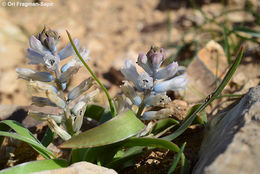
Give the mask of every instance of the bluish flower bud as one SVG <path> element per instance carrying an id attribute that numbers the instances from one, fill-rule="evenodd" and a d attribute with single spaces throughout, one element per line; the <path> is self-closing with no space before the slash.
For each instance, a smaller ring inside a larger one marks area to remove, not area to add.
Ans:
<path id="1" fill-rule="evenodd" d="M 62 60 L 66 59 L 66 58 L 71 56 L 75 54 L 74 50 L 70 42 L 68 45 L 58 52 L 58 54 L 60 58 L 60 60 Z M 77 38 L 73 40 L 73 42 L 75 45 L 78 51 L 80 47 L 80 43 L 79 38 L 78 40 Z"/>
<path id="2" fill-rule="evenodd" d="M 158 79 L 167 79 L 172 77 L 177 73 L 178 69 L 178 63 L 176 62 L 174 62 L 170 64 L 166 67 L 162 69 L 157 72 L 156 71 L 155 78 Z"/>
<path id="3" fill-rule="evenodd" d="M 59 33 L 55 31 L 50 29 L 51 28 L 44 27 L 44 29 L 42 31 L 38 36 L 38 38 L 42 45 L 46 48 L 53 54 L 55 54 L 57 50 L 57 44 L 60 38 Z"/>
<path id="4" fill-rule="evenodd" d="M 144 112 L 143 116 L 142 114 L 142 119 L 145 120 L 150 120 L 159 119 L 163 119 L 168 117 L 173 114 L 173 110 L 169 108 L 164 108 L 166 109 L 162 109 L 158 111 L 150 111 Z"/>
<path id="5" fill-rule="evenodd" d="M 42 44 L 40 40 L 38 40 L 35 36 L 31 36 L 30 41 L 30 48 L 35 51 L 39 53 L 39 54 L 43 54 L 43 55 L 49 52 Z"/>
<path id="6" fill-rule="evenodd" d="M 150 75 L 154 74 L 153 73 L 153 71 L 150 64 L 149 63 L 146 55 L 142 52 L 142 54 L 141 52 L 138 56 L 137 64 L 141 67 Z"/>
<path id="7" fill-rule="evenodd" d="M 29 64 L 44 64 L 43 56 L 44 57 L 45 56 L 32 49 L 28 48 L 27 50 L 28 54 L 27 57 L 30 61 Z"/>
<path id="8" fill-rule="evenodd" d="M 152 46 L 150 50 L 147 52 L 147 56 L 148 60 L 154 69 L 158 69 L 163 61 L 165 60 L 166 56 L 165 50 L 163 48 L 155 47 L 157 46 Z"/>
<path id="9" fill-rule="evenodd" d="M 46 40 L 46 41 L 48 45 L 48 47 L 52 53 L 56 53 L 57 51 L 57 43 L 53 37 L 48 37 Z"/>
<path id="10" fill-rule="evenodd" d="M 61 83 L 62 90 L 64 91 L 67 87 L 67 83 L 65 82 L 66 83 Z"/>
<path id="11" fill-rule="evenodd" d="M 158 93 L 170 91 L 174 91 L 176 90 L 183 89 L 185 88 L 188 81 L 186 77 L 186 74 L 182 74 L 184 75 L 180 75 L 173 78 L 172 79 L 160 82 L 159 82 L 154 86 L 153 90 Z"/>
<path id="12" fill-rule="evenodd" d="M 37 72 L 30 69 L 24 68 L 16 68 L 16 72 L 18 73 L 18 78 L 22 78 L 26 80 L 36 80 L 44 82 L 49 82 L 53 81 L 53 77 L 52 74 L 51 74 L 47 72 Z"/>

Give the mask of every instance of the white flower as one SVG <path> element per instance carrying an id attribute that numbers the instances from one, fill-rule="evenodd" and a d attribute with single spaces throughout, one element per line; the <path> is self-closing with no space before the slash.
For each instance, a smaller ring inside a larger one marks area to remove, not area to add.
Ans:
<path id="1" fill-rule="evenodd" d="M 141 99 L 137 94 L 134 89 L 128 82 L 129 81 L 123 81 L 124 84 L 120 86 L 122 90 L 126 97 L 128 97 L 132 102 L 134 104 L 138 106 L 141 104 Z"/>
<path id="2" fill-rule="evenodd" d="M 48 116 L 49 117 L 55 121 L 57 123 L 62 123 L 64 120 L 63 115 L 56 115 L 44 113 L 35 111 L 29 111 L 28 114 L 30 116 L 37 120 L 42 121 L 47 121 Z"/>
<path id="3" fill-rule="evenodd" d="M 31 36 L 30 41 L 30 48 L 38 53 L 42 54 L 43 55 L 49 53 L 49 50 L 42 45 L 41 41 L 36 38 L 35 36 Z"/>
<path id="4" fill-rule="evenodd" d="M 61 74 L 60 79 L 61 83 L 66 83 L 73 75 L 77 73 L 80 67 L 83 66 L 83 65 L 79 58 L 77 57 L 74 58 L 69 61 L 69 62 L 62 66 L 61 70 Z M 85 48 L 87 47 L 83 47 L 80 51 L 80 54 L 81 56 L 84 60 L 86 62 L 90 60 L 89 56 L 88 56 L 90 51 Z"/>
<path id="5" fill-rule="evenodd" d="M 170 64 L 166 67 L 160 70 L 155 74 L 155 78 L 158 79 L 167 79 L 174 76 L 177 73 L 178 69 L 178 63 L 176 62 L 174 62 Z"/>
<path id="6" fill-rule="evenodd" d="M 60 61 L 60 58 L 57 56 L 55 56 L 51 54 L 46 54 L 43 56 L 44 64 L 49 70 L 50 70 L 54 71 L 58 69 Z"/>
<path id="7" fill-rule="evenodd" d="M 42 42 L 38 39 L 36 37 L 32 36 L 30 39 L 30 48 L 26 49 L 28 53 L 27 58 L 30 59 L 30 63 L 28 64 L 43 64 L 50 70 L 57 70 L 57 69 L 59 66 L 60 60 L 63 60 L 68 57 L 75 54 L 75 53 L 71 44 L 69 44 L 64 48 L 56 55 L 57 48 L 56 43 L 57 45 L 57 41 L 55 41 L 53 37 L 46 38 L 47 46 L 42 44 Z M 73 41 L 76 46 L 77 49 L 79 49 L 80 43 L 78 39 L 74 39 L 74 41 Z"/>
<path id="8" fill-rule="evenodd" d="M 37 92 L 46 92 L 47 90 L 51 90 L 55 92 L 57 92 L 57 89 L 53 86 L 49 84 L 38 81 L 32 81 L 32 79 L 29 83 L 29 85 L 31 88 L 33 90 Z"/>
<path id="9" fill-rule="evenodd" d="M 30 69 L 24 68 L 16 68 L 16 72 L 18 73 L 18 78 L 22 78 L 26 80 L 36 80 L 44 82 L 49 82 L 53 81 L 53 77 L 52 74 L 51 74 L 47 72 L 37 72 Z"/>
<path id="10" fill-rule="evenodd" d="M 61 83 L 65 83 L 66 84 L 72 76 L 78 72 L 80 68 L 80 66 L 69 66 L 71 67 L 67 67 L 69 68 L 65 70 L 67 71 L 62 72 L 60 76 L 60 81 Z"/>
<path id="11" fill-rule="evenodd" d="M 80 83 L 80 84 L 69 92 L 68 97 L 69 100 L 73 100 L 75 99 L 86 91 L 91 87 L 92 87 L 94 80 L 92 77 L 89 77 L 89 78 Z"/>
<path id="12" fill-rule="evenodd" d="M 143 89 L 152 89 L 153 85 L 153 78 L 149 76 L 146 72 L 143 72 L 138 78 L 138 82 L 139 86 Z"/>
<path id="13" fill-rule="evenodd" d="M 154 93 L 149 96 L 146 100 L 147 101 L 145 101 L 148 106 L 159 106 L 164 105 L 170 102 L 171 100 L 166 94 L 166 92 L 162 93 Z"/>
<path id="14" fill-rule="evenodd" d="M 158 111 L 148 111 L 143 114 L 142 119 L 144 120 L 148 120 L 161 119 L 166 118 L 173 114 L 173 110 L 169 108 L 164 108 L 166 109 L 162 109 Z"/>
<path id="15" fill-rule="evenodd" d="M 51 101 L 57 105 L 59 107 L 63 109 L 67 106 L 66 105 L 65 101 L 58 96 L 57 93 L 52 90 L 46 90 L 46 95 L 50 100 Z"/>
<path id="16" fill-rule="evenodd" d="M 77 132 L 78 131 L 79 131 L 82 125 L 83 121 L 84 114 L 86 110 L 87 105 L 86 102 L 82 101 L 79 101 L 75 106 L 73 109 L 73 112 L 76 116 L 76 118 L 73 125 L 73 131 Z"/>
<path id="17" fill-rule="evenodd" d="M 132 60 L 126 60 L 125 62 L 125 66 L 122 68 L 121 69 L 122 74 L 123 74 L 128 81 L 132 81 L 138 90 L 142 91 L 143 90 L 140 86 L 138 80 L 139 75 L 136 69 L 135 65 L 134 65 Z"/>
<path id="18" fill-rule="evenodd" d="M 188 81 L 186 77 L 186 74 L 182 74 L 184 75 L 180 75 L 173 78 L 172 79 L 160 82 L 159 82 L 154 86 L 153 90 L 158 93 L 169 91 L 173 91 L 181 89 L 185 89 L 186 85 Z"/>
<path id="19" fill-rule="evenodd" d="M 41 106 L 39 107 L 48 106 L 55 106 L 57 105 L 52 102 L 47 98 L 40 97 L 34 96 L 32 96 L 32 105 Z"/>
<path id="20" fill-rule="evenodd" d="M 52 118 L 48 117 L 47 119 L 48 123 L 48 125 L 52 131 L 56 133 L 64 140 L 65 140 L 65 141 L 70 139 L 71 137 L 69 133 L 68 133 L 63 129 L 57 125 L 57 124 Z"/>
<path id="21" fill-rule="evenodd" d="M 74 50 L 70 42 L 68 45 L 61 50 L 60 50 L 58 54 L 60 58 L 60 60 L 64 60 L 66 58 L 71 56 L 75 54 Z M 80 46 L 80 43 L 79 38 L 78 40 L 77 38 L 73 40 L 73 42 L 77 49 L 78 50 Z"/>

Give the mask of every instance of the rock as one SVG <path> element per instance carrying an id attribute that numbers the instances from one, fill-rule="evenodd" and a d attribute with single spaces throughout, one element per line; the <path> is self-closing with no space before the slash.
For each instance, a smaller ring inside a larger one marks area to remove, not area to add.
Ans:
<path id="1" fill-rule="evenodd" d="M 114 169 L 110 169 L 103 167 L 87 162 L 78 162 L 66 168 L 59 169 L 53 170 L 44 171 L 40 172 L 35 172 L 34 174 L 68 174 L 116 174 L 118 173 L 113 170 Z"/>
<path id="2" fill-rule="evenodd" d="M 222 75 L 224 75 L 225 69 L 228 66 L 227 59 L 225 56 L 223 48 L 219 44 L 214 41 L 210 41 L 206 46 L 205 48 L 201 49 L 196 57 L 191 63 L 187 69 L 187 73 L 189 81 L 188 86 L 188 88 L 185 95 L 185 100 L 189 102 L 197 102 L 203 99 L 207 96 L 212 92 L 213 92 L 216 86 L 216 65 L 218 61 L 218 72 L 217 76 L 219 77 Z"/>
<path id="3" fill-rule="evenodd" d="M 211 121 L 209 130 L 206 134 L 200 150 L 200 156 L 198 161 L 194 168 L 193 173 L 196 174 L 222 174 L 226 173 L 231 174 L 255 174 L 260 172 L 260 109 L 260 86 L 251 89 L 240 101 L 235 107 L 219 115 L 216 115 Z"/>
<path id="4" fill-rule="evenodd" d="M 0 105 L 0 120 L 4 120 L 14 113 L 16 111 L 19 109 L 20 109 L 22 108 L 16 105 Z"/>

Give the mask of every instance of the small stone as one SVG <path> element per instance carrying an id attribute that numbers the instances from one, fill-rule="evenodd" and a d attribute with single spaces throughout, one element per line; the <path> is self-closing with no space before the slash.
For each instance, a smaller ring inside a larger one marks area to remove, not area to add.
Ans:
<path id="1" fill-rule="evenodd" d="M 118 173 L 113 170 L 114 169 L 110 169 L 103 167 L 87 162 L 77 162 L 79 163 L 74 163 L 74 164 L 66 168 L 51 170 L 44 171 L 40 172 L 36 172 L 32 174 L 87 174 L 116 174 Z"/>

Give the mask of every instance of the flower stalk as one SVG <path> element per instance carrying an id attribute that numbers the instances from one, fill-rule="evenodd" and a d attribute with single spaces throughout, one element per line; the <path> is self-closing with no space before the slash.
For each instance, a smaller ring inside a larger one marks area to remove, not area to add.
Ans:
<path id="1" fill-rule="evenodd" d="M 100 86 L 103 90 L 105 93 L 108 100 L 110 106 L 110 110 L 113 118 L 116 114 L 116 110 L 112 100 L 107 90 L 104 86 L 99 80 L 97 77 L 90 68 L 84 60 L 79 53 L 79 52 L 76 47 L 72 40 L 70 33 L 66 30 L 68 36 L 72 46 L 76 54 L 86 68 L 92 76 Z"/>

